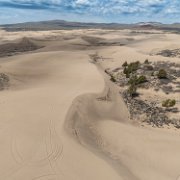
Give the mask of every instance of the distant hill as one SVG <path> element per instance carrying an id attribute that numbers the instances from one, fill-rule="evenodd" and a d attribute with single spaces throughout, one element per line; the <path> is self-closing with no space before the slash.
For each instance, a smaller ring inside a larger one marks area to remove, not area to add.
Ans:
<path id="1" fill-rule="evenodd" d="M 92 28 L 103 29 L 147 29 L 156 29 L 172 31 L 180 31 L 180 23 L 168 24 L 164 24 L 157 22 L 142 22 L 134 24 L 128 24 L 108 23 L 90 23 L 74 22 L 70 22 L 62 20 L 51 20 L 51 21 L 31 22 L 14 24 L 0 25 L 0 28 L 4 29 L 8 31 L 26 31 L 33 30 L 31 31 L 46 30 L 62 30 L 81 29 L 88 29 Z"/>
<path id="2" fill-rule="evenodd" d="M 74 22 L 70 22 L 62 20 L 53 20 L 51 21 L 31 22 L 14 24 L 0 25 L 0 27 L 8 31 L 24 31 L 35 30 L 33 31 L 40 30 L 50 30 L 73 29 L 80 29 L 85 28 L 83 29 L 98 28 L 115 29 L 123 28 L 127 28 L 132 25 L 120 24 L 122 25 L 114 23 L 109 24 L 103 23 L 88 23 Z"/>
<path id="3" fill-rule="evenodd" d="M 143 26 L 147 25 L 154 26 L 162 26 L 163 24 L 159 22 L 138 22 L 140 23 L 136 23 L 136 25 Z"/>

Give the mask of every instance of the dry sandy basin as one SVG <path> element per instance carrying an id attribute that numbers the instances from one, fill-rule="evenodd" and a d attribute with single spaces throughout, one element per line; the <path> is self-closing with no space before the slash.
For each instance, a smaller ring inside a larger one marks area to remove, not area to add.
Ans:
<path id="1" fill-rule="evenodd" d="M 176 48 L 180 48 L 180 35 L 155 31 L 149 32 L 134 33 L 129 30 L 118 31 L 98 30 L 83 30 L 61 31 L 39 32 L 7 32 L 0 30 L 0 44 L 11 42 L 17 42 L 24 37 L 28 37 L 33 43 L 43 46 L 43 48 L 30 52 L 19 53 L 6 57 L 0 57 L 0 72 L 9 76 L 10 80 L 7 88 L 0 92 L 0 180 L 122 180 L 177 180 L 180 174 L 180 130 L 173 128 L 153 128 L 150 126 L 142 126 L 129 120 L 129 112 L 119 93 L 118 87 L 110 81 L 108 76 L 104 73 L 104 69 L 109 68 L 115 68 L 121 66 L 124 61 L 131 62 L 137 60 L 142 62 L 147 58 L 154 62 L 159 61 L 180 63 L 179 58 L 170 58 L 159 56 L 150 56 L 149 54 L 159 49 Z M 103 58 L 102 62 L 92 63 L 89 55 L 97 53 Z M 177 99 L 177 107 L 179 107 L 179 102 L 180 96 L 178 92 L 172 95 Z M 164 92 L 158 92 L 162 98 Z M 148 95 L 153 98 L 151 91 Z M 106 102 L 106 97 L 111 98 Z"/>

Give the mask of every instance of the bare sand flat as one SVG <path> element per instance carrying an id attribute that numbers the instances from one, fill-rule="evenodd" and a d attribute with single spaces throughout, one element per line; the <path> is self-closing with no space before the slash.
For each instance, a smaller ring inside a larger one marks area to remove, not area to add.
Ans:
<path id="1" fill-rule="evenodd" d="M 119 31 L 97 30 L 90 30 L 55 31 L 39 32 L 9 32 L 1 31 L 2 38 L 0 44 L 14 42 L 24 37 L 28 38 L 34 43 L 44 47 L 37 50 L 0 58 L 0 72 L 6 74 L 10 79 L 8 87 L 0 93 L 0 141 L 1 145 L 0 154 L 0 179 L 7 180 L 85 180 L 157 180 L 176 180 L 180 174 L 180 148 L 179 129 L 171 128 L 156 128 L 132 121 L 128 109 L 119 92 L 119 87 L 109 80 L 109 76 L 103 71 L 108 68 L 112 69 L 120 67 L 124 61 L 131 62 L 135 60 L 142 62 L 147 58 L 154 62 L 160 61 L 180 63 L 178 57 L 166 57 L 150 54 L 158 49 L 175 48 L 180 48 L 179 35 L 164 33 L 160 31 L 147 34 L 141 33 L 135 34 L 128 30 Z M 91 55 L 96 53 L 101 59 L 97 62 L 92 62 Z M 173 97 L 178 100 L 177 106 L 179 109 L 179 93 L 174 93 Z M 156 97 L 150 91 L 144 98 L 151 94 L 151 98 Z M 166 95 L 159 91 L 160 97 Z"/>

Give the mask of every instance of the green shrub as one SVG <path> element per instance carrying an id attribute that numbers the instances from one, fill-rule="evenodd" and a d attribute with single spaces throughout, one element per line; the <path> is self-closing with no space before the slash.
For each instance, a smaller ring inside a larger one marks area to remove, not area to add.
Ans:
<path id="1" fill-rule="evenodd" d="M 144 75 L 140 75 L 142 76 L 139 76 L 137 80 L 137 84 L 141 84 L 147 82 L 147 80 L 145 76 Z"/>
<path id="2" fill-rule="evenodd" d="M 130 85 L 137 85 L 147 82 L 147 80 L 145 76 L 143 75 L 142 75 L 138 77 L 135 75 L 136 76 L 132 76 L 128 82 Z"/>
<path id="3" fill-rule="evenodd" d="M 123 72 L 126 76 L 126 78 L 129 78 L 130 77 L 130 73 L 129 75 L 128 70 L 126 66 L 123 71 Z"/>
<path id="4" fill-rule="evenodd" d="M 125 67 L 123 71 L 124 74 L 127 74 L 128 70 L 127 72 L 127 67 Z"/>
<path id="5" fill-rule="evenodd" d="M 144 62 L 144 64 L 149 64 L 149 60 L 147 58 Z"/>
<path id="6" fill-rule="evenodd" d="M 122 65 L 122 67 L 124 67 L 128 66 L 128 64 L 126 60 Z"/>
<path id="7" fill-rule="evenodd" d="M 128 71 L 131 73 L 137 71 L 139 67 L 140 63 L 139 61 L 135 61 L 137 62 L 133 62 L 128 65 Z"/>
<path id="8" fill-rule="evenodd" d="M 176 100 L 172 99 L 168 99 L 162 102 L 162 106 L 167 108 L 172 107 L 174 107 L 176 104 Z"/>
<path id="9" fill-rule="evenodd" d="M 160 79 L 166 79 L 167 77 L 167 73 L 164 69 L 160 69 L 158 72 L 157 77 Z"/>
<path id="10" fill-rule="evenodd" d="M 137 86 L 133 84 L 131 84 L 128 89 L 128 94 L 132 97 L 136 96 L 137 94 Z"/>
<path id="11" fill-rule="evenodd" d="M 126 76 L 126 78 L 130 78 L 130 74 L 127 73 Z"/>
<path id="12" fill-rule="evenodd" d="M 130 74 L 138 70 L 139 68 L 140 62 L 138 61 L 134 62 L 133 62 L 129 64 L 126 66 L 125 67 L 123 73 L 126 74 L 126 77 L 130 77 Z"/>
<path id="13" fill-rule="evenodd" d="M 171 100 L 169 104 L 171 106 L 169 107 L 174 107 L 176 104 L 176 100 L 174 99 L 172 100 Z"/>
<path id="14" fill-rule="evenodd" d="M 110 79 L 112 82 L 116 82 L 116 80 L 112 74 Z"/>
<path id="15" fill-rule="evenodd" d="M 128 84 L 132 85 L 136 85 L 137 83 L 137 79 L 138 79 L 136 75 L 133 76 L 129 79 Z"/>

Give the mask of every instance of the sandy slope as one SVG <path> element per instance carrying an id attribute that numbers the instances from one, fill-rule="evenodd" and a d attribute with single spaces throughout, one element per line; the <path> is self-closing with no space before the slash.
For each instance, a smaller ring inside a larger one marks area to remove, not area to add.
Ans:
<path id="1" fill-rule="evenodd" d="M 0 66 L 0 70 L 10 76 L 11 82 L 9 89 L 0 93 L 0 141 L 1 145 L 0 154 L 0 179 L 5 180 L 61 180 L 122 180 L 175 180 L 180 174 L 180 144 L 179 133 L 172 130 L 155 129 L 148 127 L 140 127 L 129 121 L 129 114 L 126 107 L 119 94 L 118 89 L 115 85 L 111 83 L 101 68 L 119 67 L 125 60 L 129 61 L 138 60 L 143 61 L 148 57 L 147 53 L 159 47 L 163 47 L 174 43 L 179 35 L 149 35 L 141 34 L 132 36 L 128 31 L 111 31 L 93 30 L 89 31 L 81 30 L 78 31 L 63 31 L 46 33 L 38 32 L 28 32 L 24 35 L 43 39 L 43 35 L 47 42 L 50 36 L 54 36 L 48 43 L 46 47 L 39 52 L 5 58 L 1 58 Z M 94 47 L 80 37 L 85 35 L 104 38 L 107 41 L 113 42 L 117 38 L 128 45 L 122 46 Z M 106 58 L 98 67 L 89 62 L 89 54 L 97 52 L 101 55 Z M 13 40 L 22 36 L 19 34 L 14 33 L 8 36 L 1 41 Z M 151 61 L 162 60 L 167 60 L 167 58 L 159 57 L 151 57 Z M 163 41 L 167 42 L 163 46 Z M 153 47 L 149 45 L 153 42 Z M 127 40 L 128 36 L 132 38 Z M 177 61 L 176 58 L 171 61 Z M 53 41 L 54 37 L 57 41 Z M 59 36 L 55 38 L 58 33 Z"/>
<path id="2" fill-rule="evenodd" d="M 85 149 L 85 148 L 76 143 L 70 138 L 66 134 L 63 129 L 63 125 L 67 111 L 75 97 L 83 93 L 94 92 L 98 92 L 102 90 L 103 86 L 103 80 L 95 66 L 88 62 L 88 56 L 81 53 L 74 53 L 68 54 L 63 51 L 58 53 L 43 53 L 32 55 L 26 55 L 14 57 L 7 63 L 3 63 L 3 67 L 6 72 L 11 73 L 21 81 L 18 85 L 18 89 L 1 92 L 1 106 L 0 110 L 1 118 L 0 141 L 1 145 L 0 156 L 0 179 L 15 179 L 19 180 L 30 179 L 65 179 L 69 180 L 90 179 L 119 179 L 117 175 L 112 168 L 101 159 Z"/>
<path id="3" fill-rule="evenodd" d="M 157 179 L 168 180 L 175 179 L 178 177 L 180 170 L 180 161 L 178 160 L 180 156 L 180 141 L 179 136 L 176 132 L 151 128 L 139 127 L 135 125 L 132 125 L 132 122 L 128 121 L 128 112 L 118 92 L 117 87 L 107 80 L 105 75 L 106 87 L 102 95 L 86 95 L 78 98 L 73 104 L 70 110 L 67 121 L 70 133 L 74 136 L 77 141 L 89 148 L 93 152 L 103 158 L 116 170 L 120 177 L 126 180 L 144 180 L 144 179 L 148 180 Z M 104 97 L 108 97 L 108 99 L 104 101 Z M 70 131 L 72 129 L 75 131 Z"/>

